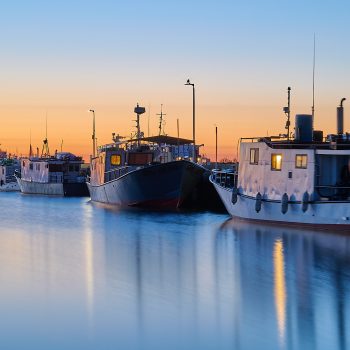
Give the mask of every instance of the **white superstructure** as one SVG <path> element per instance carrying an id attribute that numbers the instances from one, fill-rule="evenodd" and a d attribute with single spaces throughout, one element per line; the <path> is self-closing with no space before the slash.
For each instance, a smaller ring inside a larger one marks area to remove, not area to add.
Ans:
<path id="1" fill-rule="evenodd" d="M 222 199 L 228 212 L 233 216 L 248 219 L 295 224 L 332 225 L 350 225 L 350 135 L 341 132 L 336 135 L 330 135 L 324 140 L 321 133 L 312 131 L 312 115 L 299 115 L 299 119 L 296 124 L 296 138 L 292 140 L 284 138 L 275 139 L 263 138 L 241 139 L 239 157 L 239 169 L 235 172 L 220 171 L 214 170 L 211 177 L 211 181 Z"/>

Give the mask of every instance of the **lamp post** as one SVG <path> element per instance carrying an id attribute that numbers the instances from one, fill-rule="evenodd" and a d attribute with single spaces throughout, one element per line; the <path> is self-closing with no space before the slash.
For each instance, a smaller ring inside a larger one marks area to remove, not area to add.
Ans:
<path id="1" fill-rule="evenodd" d="M 189 81 L 191 80 L 189 79 L 188 79 L 185 85 L 192 86 L 193 90 L 193 161 L 196 162 L 196 150 L 195 133 L 195 85 Z"/>
<path id="2" fill-rule="evenodd" d="M 218 169 L 218 164 L 217 160 L 218 152 L 217 153 L 218 149 L 218 129 L 216 125 L 215 126 L 215 169 Z"/>
<path id="3" fill-rule="evenodd" d="M 91 112 L 92 112 L 93 116 L 93 132 L 92 136 L 93 144 L 93 158 L 95 158 L 96 154 L 96 144 L 95 139 L 96 141 L 95 126 L 95 111 L 92 109 L 88 110 Z"/>

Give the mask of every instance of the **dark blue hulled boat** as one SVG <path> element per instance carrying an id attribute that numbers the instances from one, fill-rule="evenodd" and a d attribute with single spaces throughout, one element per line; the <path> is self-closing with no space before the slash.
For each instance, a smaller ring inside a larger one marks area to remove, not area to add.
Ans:
<path id="1" fill-rule="evenodd" d="M 93 131 L 93 155 L 91 159 L 91 175 L 87 183 L 92 201 L 123 206 L 140 206 L 158 208 L 191 208 L 212 209 L 223 208 L 220 199 L 209 180 L 210 171 L 197 163 L 199 151 L 199 146 L 194 145 L 192 140 L 165 135 L 162 131 L 163 113 L 160 113 L 159 136 L 145 137 L 140 130 L 140 115 L 146 112 L 144 108 L 137 105 L 134 111 L 137 115 L 136 124 L 137 131 L 130 140 L 122 141 L 123 137 L 112 133 L 114 143 L 99 147 L 97 157 L 95 153 L 96 146 L 95 129 Z"/>
<path id="2" fill-rule="evenodd" d="M 178 155 L 191 154 L 191 141 L 167 136 L 156 136 L 123 142 L 118 138 L 115 143 L 100 147 L 98 156 L 91 160 L 91 176 L 88 183 L 91 199 L 98 202 L 127 206 L 137 206 L 177 208 L 191 206 L 197 206 L 200 202 L 202 184 L 208 179 L 208 170 L 196 163 Z"/>

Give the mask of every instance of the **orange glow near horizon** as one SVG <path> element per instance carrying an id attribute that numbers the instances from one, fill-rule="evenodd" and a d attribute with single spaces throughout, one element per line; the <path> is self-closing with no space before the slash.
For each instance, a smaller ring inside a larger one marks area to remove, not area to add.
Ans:
<path id="1" fill-rule="evenodd" d="M 3 122 L 0 131 L 0 147 L 10 153 L 26 156 L 29 150 L 30 134 L 34 151 L 37 146 L 41 152 L 42 141 L 45 137 L 45 115 L 48 114 L 48 135 L 50 150 L 53 155 L 56 149 L 59 151 L 63 139 L 63 150 L 83 156 L 86 161 L 91 153 L 92 116 L 87 110 L 93 106 L 76 105 L 68 106 L 53 106 L 45 108 L 30 106 L 1 106 L 0 111 L 2 117 L 7 123 Z M 201 149 L 201 154 L 215 160 L 215 123 L 218 127 L 218 160 L 225 158 L 231 160 L 237 157 L 237 143 L 240 137 L 249 137 L 275 135 L 284 132 L 285 117 L 282 112 L 280 106 L 219 105 L 202 105 L 198 104 L 196 112 L 196 138 L 197 144 L 205 144 Z M 93 105 L 96 112 L 96 129 L 98 145 L 112 143 L 112 131 L 127 137 L 134 131 L 134 122 L 135 116 L 133 112 L 134 105 L 130 101 L 130 105 Z M 192 139 L 192 105 L 165 105 L 164 110 L 166 114 L 165 134 L 177 136 L 176 119 L 180 120 L 180 137 Z M 314 129 L 323 129 L 325 134 L 335 132 L 335 106 L 325 106 L 320 113 L 316 112 Z M 146 112 L 141 118 L 141 127 L 146 136 L 148 132 L 148 114 L 150 121 L 150 135 L 156 135 L 158 131 L 158 116 L 160 106 L 139 102 L 146 107 Z M 299 111 L 305 111 L 308 106 L 300 106 Z"/>

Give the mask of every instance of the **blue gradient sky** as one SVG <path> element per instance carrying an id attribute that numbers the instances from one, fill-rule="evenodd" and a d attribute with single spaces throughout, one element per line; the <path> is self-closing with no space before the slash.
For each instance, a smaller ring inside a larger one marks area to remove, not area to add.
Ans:
<path id="1" fill-rule="evenodd" d="M 198 122 L 197 141 L 205 144 L 205 152 L 212 154 L 214 142 L 214 123 L 219 126 L 220 150 L 223 157 L 233 154 L 238 137 L 283 132 L 284 118 L 281 108 L 286 102 L 286 87 L 292 86 L 292 114 L 309 112 L 311 104 L 313 36 L 316 32 L 316 114 L 315 127 L 332 133 L 335 126 L 335 108 L 341 98 L 350 92 L 350 75 L 348 67 L 350 52 L 348 41 L 350 34 L 349 14 L 350 4 L 344 1 L 178 1 L 174 2 L 148 1 L 64 1 L 20 1 L 2 2 L 0 12 L 0 65 L 0 117 L 3 121 L 0 133 L 0 142 L 10 150 L 16 147 L 24 154 L 27 150 L 29 129 L 32 129 L 33 139 L 39 146 L 43 137 L 45 112 L 48 111 L 52 147 L 57 147 L 61 138 L 66 140 L 65 145 L 85 155 L 90 153 L 90 120 L 86 110 L 93 106 L 97 112 L 99 143 L 109 142 L 112 130 L 129 135 L 132 125 L 132 109 L 137 101 L 151 108 L 151 133 L 155 133 L 157 126 L 156 114 L 163 102 L 167 117 L 166 133 L 176 133 L 176 118 L 180 118 L 181 136 L 191 137 L 191 91 L 183 85 L 188 76 L 197 85 Z"/>

